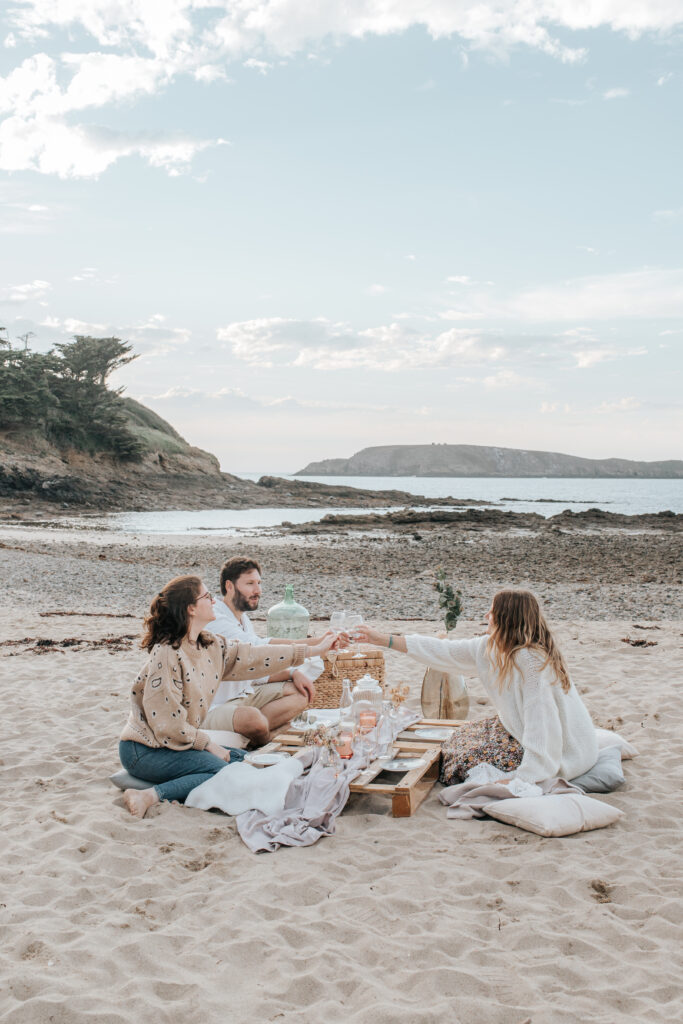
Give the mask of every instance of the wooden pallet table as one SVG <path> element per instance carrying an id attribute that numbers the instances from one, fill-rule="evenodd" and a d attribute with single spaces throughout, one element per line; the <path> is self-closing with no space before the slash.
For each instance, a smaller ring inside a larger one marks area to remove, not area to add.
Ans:
<path id="1" fill-rule="evenodd" d="M 384 795 L 392 799 L 392 817 L 410 817 L 427 796 L 438 779 L 441 748 L 433 744 L 415 743 L 397 740 L 394 746 L 394 757 L 419 756 L 425 763 L 399 776 L 395 773 L 384 773 L 384 762 L 375 761 L 350 784 L 350 792 L 355 793 Z"/>
<path id="2" fill-rule="evenodd" d="M 393 757 L 421 757 L 423 764 L 403 774 L 384 772 L 384 761 L 375 761 L 358 776 L 350 786 L 350 792 L 357 793 L 383 795 L 391 798 L 393 817 L 407 817 L 412 815 L 429 793 L 438 779 L 441 753 L 440 741 L 410 738 L 411 729 L 422 726 L 456 727 L 463 723 L 453 720 L 429 720 L 425 719 L 408 728 L 394 742 Z M 302 733 L 283 729 L 262 751 L 280 750 L 294 753 L 303 746 Z"/>

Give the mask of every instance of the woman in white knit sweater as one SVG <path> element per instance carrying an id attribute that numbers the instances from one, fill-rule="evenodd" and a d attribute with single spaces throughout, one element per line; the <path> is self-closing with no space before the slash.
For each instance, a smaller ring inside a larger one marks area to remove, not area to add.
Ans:
<path id="1" fill-rule="evenodd" d="M 445 640 L 416 635 L 382 634 L 364 625 L 357 630 L 359 637 L 367 642 L 400 651 L 429 666 L 479 677 L 497 712 L 497 718 L 460 727 L 445 747 L 441 780 L 447 784 L 462 782 L 469 769 L 482 762 L 491 763 L 514 776 L 534 784 L 557 776 L 570 780 L 588 770 L 597 762 L 598 752 L 595 730 L 589 714 L 569 676 L 561 653 L 544 618 L 537 599 L 531 592 L 520 590 L 503 590 L 495 595 L 489 612 L 487 635 L 467 640 Z"/>

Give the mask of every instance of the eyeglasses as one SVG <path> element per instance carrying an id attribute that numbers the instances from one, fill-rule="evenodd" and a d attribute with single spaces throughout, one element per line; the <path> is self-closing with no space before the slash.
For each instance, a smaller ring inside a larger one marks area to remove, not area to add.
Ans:
<path id="1" fill-rule="evenodd" d="M 196 600 L 198 602 L 206 598 L 208 598 L 213 601 L 213 597 L 211 593 L 207 591 L 205 593 L 199 596 Z"/>

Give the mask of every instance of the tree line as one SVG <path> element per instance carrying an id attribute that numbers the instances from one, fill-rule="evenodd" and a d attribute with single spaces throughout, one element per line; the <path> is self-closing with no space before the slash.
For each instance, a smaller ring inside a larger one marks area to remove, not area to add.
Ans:
<path id="1" fill-rule="evenodd" d="M 73 341 L 56 345 L 45 354 L 28 350 L 14 350 L 0 340 L 0 406 L 0 429 L 27 432 L 44 437 L 59 447 L 73 447 L 90 453 L 103 452 L 128 460 L 140 458 L 145 448 L 129 428 L 120 389 L 110 389 L 107 382 L 112 373 L 137 358 L 132 352 L 132 346 L 116 338 L 97 338 L 76 335 Z"/>

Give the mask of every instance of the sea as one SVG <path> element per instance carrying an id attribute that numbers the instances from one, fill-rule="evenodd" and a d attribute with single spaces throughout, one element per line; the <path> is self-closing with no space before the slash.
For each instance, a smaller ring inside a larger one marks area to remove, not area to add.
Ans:
<path id="1" fill-rule="evenodd" d="M 534 512 L 548 518 L 566 509 L 577 511 L 593 508 L 629 515 L 667 511 L 683 513 L 683 480 L 637 479 L 496 478 L 456 477 L 301 477 L 279 473 L 241 473 L 242 478 L 257 481 L 262 475 L 279 476 L 286 479 L 345 485 L 368 490 L 399 490 L 432 498 L 452 498 L 486 503 L 485 507 L 518 512 Z M 68 522 L 78 525 L 138 534 L 263 535 L 285 522 L 298 523 L 317 521 L 329 513 L 366 514 L 369 508 L 341 508 L 332 504 L 328 507 L 309 509 L 283 507 L 247 510 L 219 509 L 113 513 L 105 516 L 79 517 Z M 376 511 L 387 512 L 391 509 L 383 508 Z"/>

